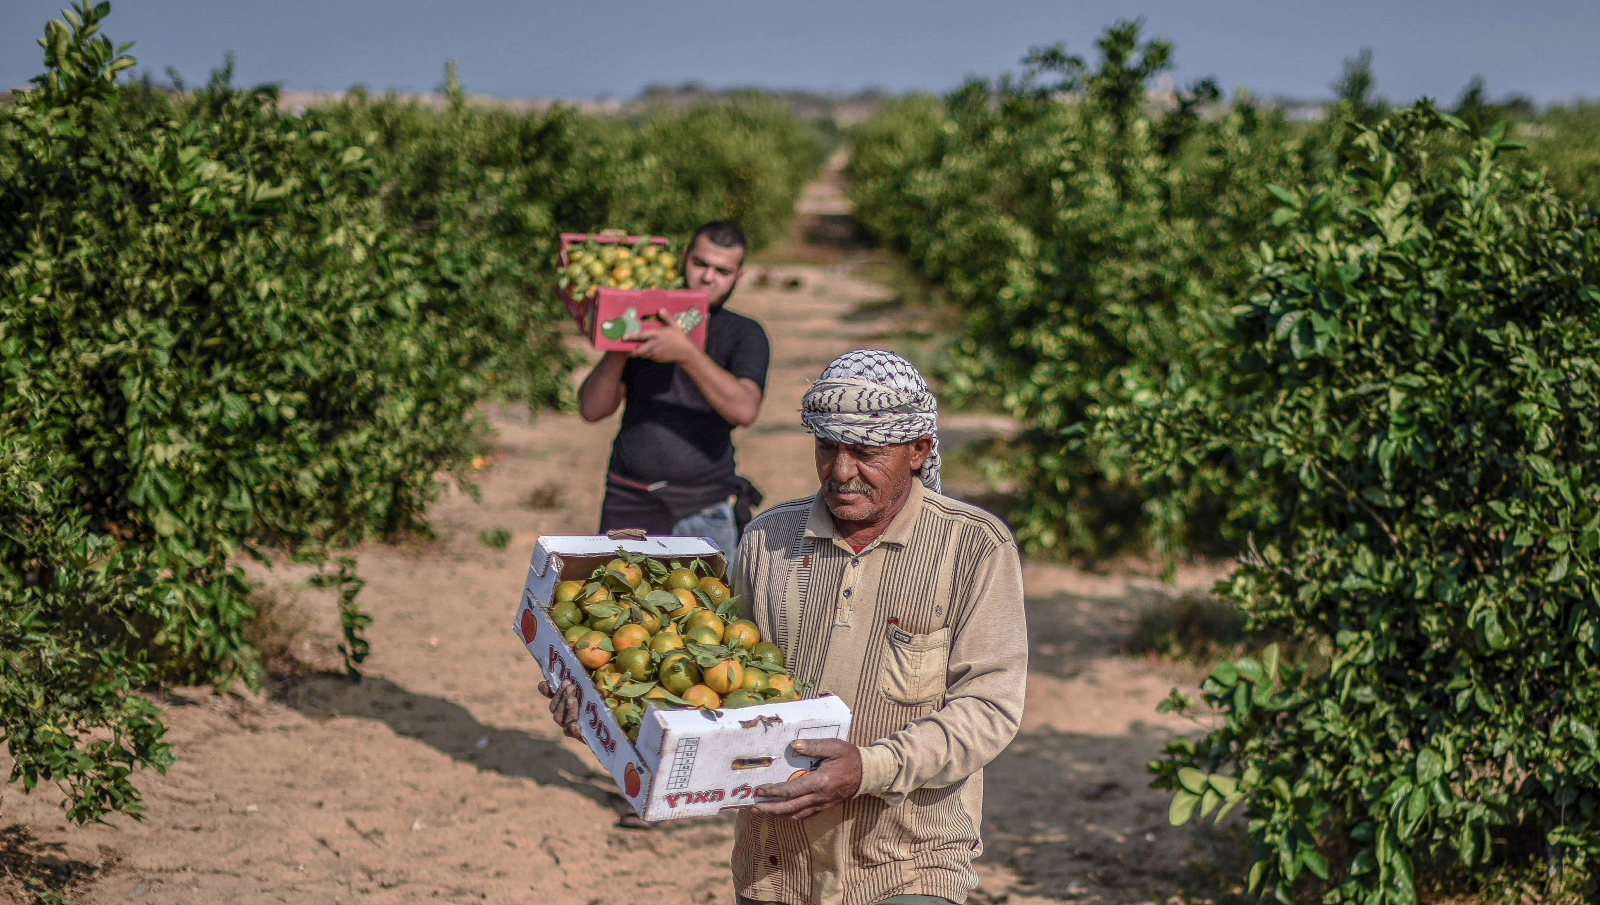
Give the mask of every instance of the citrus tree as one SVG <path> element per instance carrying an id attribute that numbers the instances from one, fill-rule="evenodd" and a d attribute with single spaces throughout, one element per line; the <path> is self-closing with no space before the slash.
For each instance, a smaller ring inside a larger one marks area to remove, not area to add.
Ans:
<path id="1" fill-rule="evenodd" d="M 830 144 L 828 137 L 799 119 L 781 102 L 752 93 L 656 113 L 641 129 L 637 140 L 638 158 L 654 166 L 664 179 L 663 189 L 641 196 L 653 209 L 642 212 L 641 222 L 655 224 L 664 232 L 687 234 L 700 224 L 714 220 L 739 221 L 753 249 L 762 249 L 783 235 L 802 189 L 820 169 Z"/>
<path id="2" fill-rule="evenodd" d="M 14 760 L 13 779 L 62 783 L 70 816 L 81 820 L 137 805 L 130 770 L 169 759 L 154 712 L 131 691 L 157 681 L 225 681 L 254 673 L 254 653 L 241 636 L 249 589 L 232 557 L 273 547 L 315 562 L 332 550 L 381 533 L 421 528 L 438 469 L 458 468 L 475 391 L 456 366 L 448 325 L 425 318 L 426 278 L 378 213 L 378 177 L 361 150 L 304 121 L 274 115 L 269 98 L 213 84 L 182 111 L 113 83 L 132 61 L 98 32 L 109 5 L 82 3 L 45 30 L 45 73 L 0 122 L 0 435 L 4 437 L 4 654 L 0 727 Z M 344 613 L 351 666 L 359 657 L 361 615 L 347 599 Z"/>
<path id="3" fill-rule="evenodd" d="M 1010 519 L 1020 541 L 1034 551 L 1094 555 L 1153 535 L 1140 480 L 1117 445 L 1105 443 L 1094 430 L 1105 407 L 1156 395 L 1174 384 L 1202 387 L 1211 377 L 1192 356 L 1217 329 L 1234 289 L 1249 271 L 1246 250 L 1271 228 L 1258 184 L 1280 177 L 1291 182 L 1297 161 L 1281 122 L 1240 98 L 1218 119 L 1201 118 L 1199 110 L 1219 100 L 1215 87 L 1203 82 L 1182 95 L 1176 109 L 1161 114 L 1145 102 L 1148 81 L 1171 66 L 1168 42 L 1141 39 L 1136 22 L 1110 28 L 1097 44 L 1102 60 L 1093 68 L 1056 46 L 1035 51 L 1025 78 L 970 82 L 938 105 L 916 98 L 888 108 L 862 128 L 851 159 L 852 195 L 863 222 L 881 241 L 905 253 L 913 267 L 937 284 L 959 310 L 962 325 L 942 381 L 954 402 L 998 407 L 1021 422 L 1021 433 L 990 461 L 1016 488 L 1019 502 Z M 1157 511 L 1157 541 L 1201 545 L 1216 535 L 1216 513 L 1226 509 L 1229 470 L 1222 462 L 1211 491 L 1178 500 Z"/>
<path id="4" fill-rule="evenodd" d="M 84 0 L 45 28 L 43 73 L 0 116 L 0 736 L 14 760 L 12 781 L 59 784 L 71 819 L 140 811 L 134 770 L 171 762 L 158 711 L 140 692 L 163 683 L 254 681 L 260 665 L 242 630 L 252 613 L 239 557 L 288 558 L 327 565 L 323 583 L 337 587 L 347 668 L 354 674 L 367 649 L 353 561 L 334 556 L 363 541 L 428 532 L 427 511 L 445 473 L 461 482 L 481 440 L 481 400 L 512 397 L 543 406 L 561 401 L 572 360 L 550 260 L 558 230 L 656 223 L 704 198 L 761 197 L 763 216 L 777 217 L 791 182 L 770 190 L 701 175 L 690 189 L 641 149 L 633 125 L 586 120 L 570 110 L 520 116 L 468 109 L 460 97 L 442 114 L 392 100 L 282 115 L 273 89 L 236 90 L 224 68 L 198 91 L 167 94 L 117 83 L 134 60 L 100 33 L 110 5 Z"/>
<path id="5" fill-rule="evenodd" d="M 1344 126 L 1335 169 L 1306 187 L 1275 190 L 1286 235 L 1262 248 L 1247 298 L 1233 309 L 1230 327 L 1201 356 L 1227 375 L 1213 393 L 1179 396 L 1129 412 L 1131 454 L 1145 473 L 1183 481 L 1192 464 L 1224 452 L 1239 464 L 1254 533 L 1246 563 L 1224 587 L 1255 624 L 1326 655 L 1321 666 L 1248 658 L 1217 665 L 1201 688 L 1222 722 L 1204 738 L 1175 740 L 1155 768 L 1177 823 L 1244 807 L 1252 849 L 1249 887 L 1286 903 L 1316 892 L 1326 902 L 1409 903 L 1420 873 L 1530 861 L 1550 868 L 1591 867 L 1600 852 L 1600 683 L 1600 597 L 1595 574 L 1600 532 L 1600 221 L 1558 196 L 1538 175 L 1505 163 L 1504 128 L 1482 134 L 1425 102 L 1368 126 Z"/>

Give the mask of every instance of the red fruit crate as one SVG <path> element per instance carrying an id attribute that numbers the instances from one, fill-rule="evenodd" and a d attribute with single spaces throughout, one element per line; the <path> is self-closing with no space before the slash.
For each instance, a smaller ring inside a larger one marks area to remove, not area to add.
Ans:
<path id="1" fill-rule="evenodd" d="M 621 289 L 601 287 L 593 290 L 586 297 L 576 298 L 564 287 L 558 293 L 584 336 L 598 349 L 605 351 L 633 351 L 640 342 L 624 342 L 619 337 L 639 329 L 650 330 L 650 324 L 663 309 L 676 320 L 697 348 L 704 349 L 706 328 L 709 315 L 709 303 L 705 292 L 690 290 L 649 289 Z M 610 244 L 635 245 L 642 237 L 608 233 L 561 233 L 558 266 L 564 272 L 569 263 L 568 248 L 575 243 L 589 241 Z M 667 245 L 669 240 L 664 237 L 649 237 L 650 244 Z"/>

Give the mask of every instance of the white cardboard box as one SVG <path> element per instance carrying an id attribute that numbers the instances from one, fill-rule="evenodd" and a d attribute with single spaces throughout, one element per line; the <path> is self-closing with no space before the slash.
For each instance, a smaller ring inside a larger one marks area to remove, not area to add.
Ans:
<path id="1" fill-rule="evenodd" d="M 646 709 L 637 745 L 630 743 L 597 689 L 546 612 L 558 581 L 584 578 L 622 550 L 665 560 L 706 559 L 721 576 L 727 561 L 718 548 L 705 538 L 651 537 L 641 541 L 613 540 L 603 536 L 550 536 L 539 539 L 513 627 L 553 686 L 570 676 L 579 687 L 582 736 L 635 811 L 647 821 L 711 815 L 725 808 L 748 807 L 758 802 L 753 790 L 763 784 L 781 782 L 815 766 L 815 759 L 794 756 L 789 745 L 800 738 L 846 738 L 852 716 L 846 704 L 831 695 L 791 702 L 715 711 Z"/>

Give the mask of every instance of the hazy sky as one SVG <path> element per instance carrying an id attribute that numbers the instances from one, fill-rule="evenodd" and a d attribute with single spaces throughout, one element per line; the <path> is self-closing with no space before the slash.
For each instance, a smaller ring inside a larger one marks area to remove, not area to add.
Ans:
<path id="1" fill-rule="evenodd" d="M 589 0 L 584 2 L 361 0 L 205 0 L 119 0 L 104 29 L 114 40 L 134 40 L 139 72 L 176 68 L 189 82 L 200 81 L 231 49 L 237 57 L 236 83 L 280 82 L 288 89 L 341 90 L 359 82 L 377 90 L 427 91 L 441 83 L 444 60 L 456 58 L 467 91 L 501 96 L 630 97 L 646 84 L 697 80 L 712 86 L 752 85 L 850 91 L 873 85 L 895 90 L 952 88 L 968 74 L 991 75 L 1013 68 L 1030 46 L 1066 40 L 1070 52 L 1087 53 L 1102 28 L 1120 18 L 1144 17 L 1148 31 L 1176 42 L 1177 82 L 1215 75 L 1224 87 L 1244 86 L 1261 95 L 1325 96 L 1344 59 L 1370 45 L 1380 93 L 1396 101 L 1426 94 L 1453 100 L 1474 74 L 1485 76 L 1491 97 L 1519 91 L 1544 103 L 1600 94 L 1600 0 L 1342 0 L 1134 0 L 1130 2 L 1014 0 Z M 63 0 L 0 0 L 0 86 L 24 84 L 42 65 L 35 40 Z"/>

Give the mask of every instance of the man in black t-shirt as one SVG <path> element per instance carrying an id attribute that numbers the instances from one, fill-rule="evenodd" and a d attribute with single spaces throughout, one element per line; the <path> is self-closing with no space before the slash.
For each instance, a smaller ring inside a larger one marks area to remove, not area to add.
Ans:
<path id="1" fill-rule="evenodd" d="M 668 315 L 661 318 L 665 326 L 624 338 L 644 340 L 631 353 L 611 351 L 592 369 L 579 390 L 581 416 L 591 422 L 605 418 L 626 402 L 621 426 L 612 448 L 599 532 L 622 528 L 644 528 L 648 533 L 711 537 L 732 560 L 740 532 L 760 498 L 748 481 L 736 475 L 731 430 L 754 423 L 761 405 L 770 356 L 768 338 L 758 321 L 724 309 L 740 277 L 747 243 L 736 225 L 720 220 L 701 227 L 690 241 L 682 266 L 689 288 L 706 292 L 710 305 L 704 352 L 696 348 Z"/>

